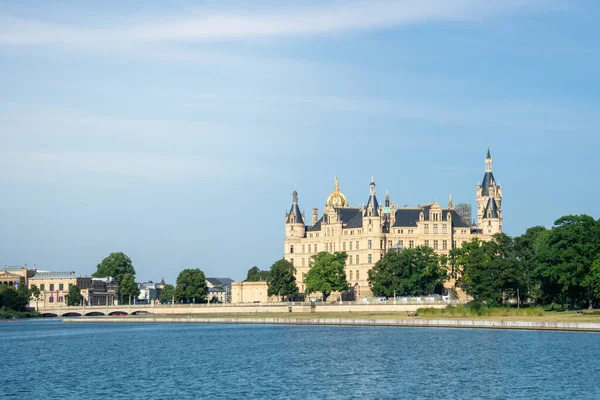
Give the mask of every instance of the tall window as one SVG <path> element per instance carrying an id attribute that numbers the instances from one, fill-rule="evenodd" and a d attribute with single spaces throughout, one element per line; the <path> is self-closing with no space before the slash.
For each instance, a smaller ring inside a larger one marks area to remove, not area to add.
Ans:
<path id="1" fill-rule="evenodd" d="M 304 268 L 305 264 L 305 258 L 302 258 L 302 265 Z"/>
<path id="2" fill-rule="evenodd" d="M 442 244 L 443 248 L 443 250 L 447 250 L 447 240 L 443 240 Z"/>
<path id="3" fill-rule="evenodd" d="M 343 251 L 346 251 L 346 242 L 343 242 Z"/>
<path id="4" fill-rule="evenodd" d="M 359 255 L 356 255 L 356 264 L 357 264 L 361 263 L 359 261 Z"/>
<path id="5" fill-rule="evenodd" d="M 356 241 L 356 250 L 359 250 L 359 241 Z"/>
<path id="6" fill-rule="evenodd" d="M 62 284 L 59 284 L 59 291 L 64 291 L 64 284 L 60 283 Z"/>
<path id="7" fill-rule="evenodd" d="M 349 250 L 352 250 L 352 242 L 349 242 Z"/>
<path id="8" fill-rule="evenodd" d="M 54 290 L 54 284 L 50 284 L 50 291 L 53 292 Z"/>
<path id="9" fill-rule="evenodd" d="M 314 246 L 314 252 L 317 253 L 318 251 L 318 246 L 316 243 Z"/>
<path id="10" fill-rule="evenodd" d="M 368 249 L 371 249 L 372 247 L 372 240 L 368 240 Z"/>
<path id="11" fill-rule="evenodd" d="M 351 269 L 349 272 L 349 280 L 352 281 L 353 277 L 353 272 Z"/>
<path id="12" fill-rule="evenodd" d="M 447 224 L 443 224 L 442 227 L 442 233 L 445 234 L 447 233 Z"/>
<path id="13" fill-rule="evenodd" d="M 372 254 L 368 254 L 368 263 L 372 263 Z"/>
<path id="14" fill-rule="evenodd" d="M 292 265 L 293 267 L 294 263 L 294 259 L 292 258 L 291 257 L 290 262 Z"/>
<path id="15" fill-rule="evenodd" d="M 424 224 L 424 233 L 427 234 L 429 233 L 429 224 Z"/>
<path id="16" fill-rule="evenodd" d="M 305 245 L 302 245 L 302 253 L 305 253 Z"/>
<path id="17" fill-rule="evenodd" d="M 434 248 L 433 246 L 434 250 L 436 250 L 438 249 L 438 240 L 434 240 Z"/>
<path id="18" fill-rule="evenodd" d="M 360 279 L 359 270 L 356 270 L 356 280 L 359 280 Z"/>
<path id="19" fill-rule="evenodd" d="M 429 247 L 429 240 L 425 240 L 424 243 L 425 246 L 428 247 Z"/>
<path id="20" fill-rule="evenodd" d="M 392 246 L 392 240 L 389 240 L 388 243 L 388 248 L 392 248 L 393 244 Z"/>
<path id="21" fill-rule="evenodd" d="M 290 253 L 292 253 L 293 255 L 294 251 L 294 246 L 292 245 L 290 245 Z"/>
<path id="22" fill-rule="evenodd" d="M 308 247 L 308 253 L 311 253 L 311 244 L 309 244 Z"/>
<path id="23" fill-rule="evenodd" d="M 433 233 L 436 234 L 438 233 L 438 224 L 434 224 L 433 227 Z"/>
<path id="24" fill-rule="evenodd" d="M 349 264 L 351 265 L 353 260 L 353 256 L 351 254 L 349 257 Z"/>
<path id="25" fill-rule="evenodd" d="M 415 241 L 411 240 L 409 242 L 409 248 L 412 248 L 410 249 L 414 248 L 414 242 Z"/>
<path id="26" fill-rule="evenodd" d="M 40 291 L 45 291 L 45 284 L 40 284 Z"/>

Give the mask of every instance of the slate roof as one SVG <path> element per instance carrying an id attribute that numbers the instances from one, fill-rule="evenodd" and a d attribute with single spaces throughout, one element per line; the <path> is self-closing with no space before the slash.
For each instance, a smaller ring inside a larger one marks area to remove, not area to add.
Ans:
<path id="1" fill-rule="evenodd" d="M 215 278 L 219 281 L 224 285 L 229 285 L 234 282 L 234 280 L 230 278 Z"/>
<path id="2" fill-rule="evenodd" d="M 295 218 L 295 223 L 305 224 L 304 223 L 302 216 L 302 214 L 297 203 L 293 203 L 291 207 L 289 214 L 288 212 L 288 217 L 286 221 L 286 223 L 290 223 L 291 221 L 291 215 L 294 214 Z"/>
<path id="3" fill-rule="evenodd" d="M 374 216 L 379 216 L 379 204 L 375 195 L 373 194 L 372 196 L 371 194 L 367 203 L 367 209 L 370 205 L 371 206 L 373 211 L 372 214 Z M 367 216 L 367 211 L 365 208 L 365 212 L 364 215 Z"/>
<path id="4" fill-rule="evenodd" d="M 431 206 L 423 206 L 423 209 L 398 209 L 395 214 L 395 222 L 393 227 L 416 227 L 421 211 L 424 213 L 424 220 L 429 222 L 429 213 Z M 438 221 L 441 222 L 446 221 L 448 213 L 451 213 L 452 227 L 470 227 L 470 223 L 463 221 L 455 210 L 442 209 L 442 221 Z"/>
<path id="5" fill-rule="evenodd" d="M 320 231 L 321 229 L 321 225 L 323 218 L 322 216 L 313 226 L 308 227 L 308 231 Z"/>
<path id="6" fill-rule="evenodd" d="M 497 205 L 494 198 L 490 198 L 483 213 L 483 218 L 499 218 L 498 209 L 497 210 Z"/>
<path id="7" fill-rule="evenodd" d="M 490 171 L 489 171 L 485 173 L 482 183 L 482 191 L 481 195 L 484 196 L 489 196 L 489 189 L 492 185 L 496 185 L 496 181 L 495 180 L 492 172 Z"/>
<path id="8" fill-rule="evenodd" d="M 84 276 L 78 275 L 73 271 L 61 272 L 39 272 L 39 271 L 35 273 L 31 279 L 50 279 L 71 278 L 75 278 L 82 277 Z"/>

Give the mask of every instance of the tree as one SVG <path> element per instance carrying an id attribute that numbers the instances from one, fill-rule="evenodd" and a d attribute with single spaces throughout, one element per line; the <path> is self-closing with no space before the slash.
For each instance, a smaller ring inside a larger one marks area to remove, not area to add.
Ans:
<path id="1" fill-rule="evenodd" d="M 91 276 L 98 277 L 113 277 L 118 282 L 119 286 L 121 285 L 124 277 L 127 274 L 131 275 L 135 280 L 135 275 L 136 273 L 131 260 L 128 256 L 121 252 L 110 253 L 110 255 L 103 259 L 101 263 L 97 267 L 97 271 Z"/>
<path id="2" fill-rule="evenodd" d="M 25 311 L 29 302 L 30 296 L 29 290 L 27 288 L 24 284 L 20 284 L 17 290 L 12 287 L 4 285 L 0 285 L 0 308 L 5 307 L 15 311 Z"/>
<path id="3" fill-rule="evenodd" d="M 37 285 L 33 284 L 30 289 L 29 291 L 32 298 L 37 301 L 41 298 L 41 292 Z"/>
<path id="4" fill-rule="evenodd" d="M 447 276 L 446 270 L 440 265 L 440 259 L 430 247 L 418 247 L 416 248 L 389 252 L 368 272 L 368 280 L 374 295 L 379 296 L 391 297 L 395 294 L 412 296 L 432 293 L 437 286 L 441 285 Z"/>
<path id="5" fill-rule="evenodd" d="M 67 296 L 66 295 L 67 306 L 75 306 L 80 305 L 83 299 L 80 288 L 77 285 L 73 285 L 69 290 L 69 292 Z"/>
<path id="6" fill-rule="evenodd" d="M 175 296 L 177 301 L 192 302 L 204 302 L 206 299 L 208 291 L 205 275 L 200 269 L 183 269 L 178 276 L 176 281 Z"/>
<path id="7" fill-rule="evenodd" d="M 463 243 L 463 247 L 453 252 L 458 265 L 462 266 L 462 275 L 458 282 L 460 286 L 476 299 L 493 304 L 500 304 L 510 298 L 515 298 L 517 289 L 524 286 L 521 270 L 514 249 L 514 239 L 504 234 L 496 234 L 491 241 L 482 241 L 478 239 L 474 239 L 470 242 Z"/>
<path id="8" fill-rule="evenodd" d="M 130 274 L 125 274 L 122 276 L 122 280 L 119 286 L 119 291 L 122 304 L 128 304 L 131 298 L 133 300 L 139 296 L 140 290 L 137 284 L 135 283 L 134 276 Z"/>
<path id="9" fill-rule="evenodd" d="M 337 252 L 333 253 L 321 252 L 312 256 L 309 270 L 306 276 L 306 293 L 322 292 L 323 301 L 326 301 L 328 296 L 335 291 L 343 291 L 349 288 L 344 268 L 347 256 L 346 252 Z"/>
<path id="10" fill-rule="evenodd" d="M 592 271 L 592 264 L 600 250 L 600 223 L 587 215 L 567 215 L 556 220 L 553 227 L 545 238 L 545 243 L 541 245 L 539 257 L 543 276 L 556 286 L 560 288 L 561 294 L 569 299 L 571 309 L 577 304 L 586 305 L 592 309 L 595 296 L 595 282 Z"/>
<path id="11" fill-rule="evenodd" d="M 268 281 L 269 277 L 269 271 L 261 271 L 257 266 L 253 266 L 255 267 L 250 268 L 247 273 L 247 277 L 245 281 L 248 282 Z"/>
<path id="12" fill-rule="evenodd" d="M 272 266 L 269 274 L 268 289 L 268 296 L 278 295 L 279 296 L 288 296 L 297 294 L 299 291 L 294 275 L 295 271 L 293 264 L 285 259 L 282 259 L 275 262 Z"/>
<path id="13" fill-rule="evenodd" d="M 175 288 L 173 285 L 169 284 L 165 284 L 163 289 L 162 290 L 159 300 L 161 304 L 167 304 L 173 300 L 173 296 L 175 295 Z"/>
<path id="14" fill-rule="evenodd" d="M 543 301 L 544 290 L 548 286 L 542 283 L 542 279 L 539 275 L 538 266 L 538 254 L 541 242 L 548 231 L 544 226 L 536 226 L 527 229 L 523 235 L 514 238 L 514 247 L 519 264 L 520 272 L 523 274 L 522 279 L 523 286 L 521 288 L 520 298 L 538 301 Z"/>

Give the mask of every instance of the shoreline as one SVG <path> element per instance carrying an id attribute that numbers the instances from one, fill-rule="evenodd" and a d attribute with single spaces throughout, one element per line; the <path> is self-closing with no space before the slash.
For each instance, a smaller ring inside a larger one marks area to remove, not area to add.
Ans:
<path id="1" fill-rule="evenodd" d="M 499 320 L 446 319 L 367 319 L 345 318 L 220 318 L 203 318 L 189 317 L 185 318 L 157 317 L 78 317 L 61 319 L 63 323 L 152 323 L 175 324 L 252 324 L 285 325 L 318 325 L 341 326 L 384 326 L 407 327 L 451 328 L 502 329 L 563 331 L 600 332 L 600 323 L 590 322 L 531 321 Z"/>

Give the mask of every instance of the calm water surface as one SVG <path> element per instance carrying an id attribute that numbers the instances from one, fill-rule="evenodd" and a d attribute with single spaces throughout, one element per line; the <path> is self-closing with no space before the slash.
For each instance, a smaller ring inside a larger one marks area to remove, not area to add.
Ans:
<path id="1" fill-rule="evenodd" d="M 267 325 L 64 324 L 56 320 L 0 322 L 0 398 L 30 399 L 43 398 L 70 399 L 93 398 L 151 399 L 235 398 L 254 399 L 298 398 L 457 399 L 489 398 L 494 399 L 600 399 L 600 335 L 595 333 L 376 327 L 271 326 Z"/>

